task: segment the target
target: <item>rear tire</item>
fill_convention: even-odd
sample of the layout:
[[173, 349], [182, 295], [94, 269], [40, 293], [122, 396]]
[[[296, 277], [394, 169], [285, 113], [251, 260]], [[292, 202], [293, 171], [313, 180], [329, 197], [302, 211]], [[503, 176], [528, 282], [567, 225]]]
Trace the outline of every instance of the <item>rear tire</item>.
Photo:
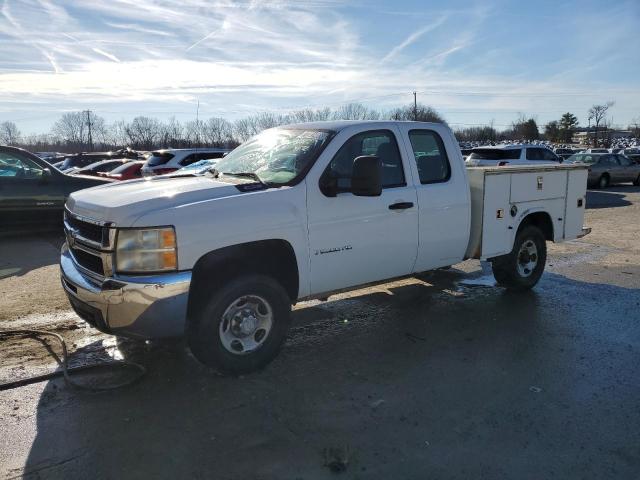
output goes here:
[[602, 175], [598, 181], [598, 185], [597, 183], [599, 189], [606, 189], [609, 185], [610, 181], [608, 175], [604, 174], [606, 175]]
[[291, 302], [284, 288], [272, 278], [262, 275], [244, 275], [233, 280], [219, 290], [212, 293], [212, 297], [190, 316], [187, 332], [188, 343], [193, 354], [199, 361], [224, 373], [239, 374], [248, 373], [261, 369], [276, 357], [285, 338], [290, 324]]
[[546, 243], [544, 235], [539, 228], [533, 225], [527, 225], [520, 229], [517, 233], [513, 248], [510, 254], [495, 258], [491, 260], [494, 277], [499, 285], [510, 290], [521, 291], [530, 289], [536, 285], [541, 277], [545, 267], [546, 259]]

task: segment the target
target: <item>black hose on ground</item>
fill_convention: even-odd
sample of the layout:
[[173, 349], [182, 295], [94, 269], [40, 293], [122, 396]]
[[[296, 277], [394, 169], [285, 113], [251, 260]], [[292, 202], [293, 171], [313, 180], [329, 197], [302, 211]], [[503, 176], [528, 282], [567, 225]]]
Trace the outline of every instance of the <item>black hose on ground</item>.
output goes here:
[[[29, 377], [10, 382], [0, 384], [0, 391], [12, 389], [31, 384], [49, 380], [55, 378], [64, 377], [65, 383], [71, 387], [80, 390], [95, 392], [107, 391], [128, 386], [138, 381], [146, 372], [146, 368], [138, 363], [122, 360], [107, 361], [88, 365], [84, 365], [70, 368], [68, 365], [68, 352], [66, 343], [62, 336], [54, 332], [39, 330], [23, 329], [21, 330], [0, 330], [0, 339], [16, 337], [29, 337], [34, 338], [38, 336], [48, 336], [56, 338], [60, 342], [62, 349], [62, 358], [60, 362], [62, 370], [42, 375]], [[107, 385], [96, 386], [79, 383], [72, 379], [70, 373], [92, 370], [103, 369], [112, 369], [114, 368], [128, 368], [136, 371], [134, 375], [130, 378], [121, 382]]]

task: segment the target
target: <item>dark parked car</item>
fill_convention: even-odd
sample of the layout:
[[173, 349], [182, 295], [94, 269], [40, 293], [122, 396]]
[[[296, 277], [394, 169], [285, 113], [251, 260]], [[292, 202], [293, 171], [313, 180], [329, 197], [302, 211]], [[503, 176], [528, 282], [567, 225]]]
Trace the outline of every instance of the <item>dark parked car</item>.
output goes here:
[[633, 182], [635, 185], [640, 186], [640, 165], [636, 164], [626, 156], [618, 154], [602, 153], [579, 153], [568, 158], [565, 163], [578, 163], [589, 164], [588, 185], [600, 188], [605, 188], [610, 185], [616, 183]]
[[0, 146], [0, 223], [2, 232], [57, 228], [62, 229], [63, 212], [64, 204], [70, 193], [82, 189], [111, 182], [110, 180], [77, 175], [73, 176], [64, 174], [42, 159], [23, 149], [5, 146]]
[[127, 163], [132, 161], [128, 159], [114, 159], [112, 160], [102, 160], [91, 164], [85, 167], [69, 172], [75, 175], [81, 174], [79, 175], [100, 176], [99, 173], [106, 173], [111, 171]]
[[69, 173], [74, 169], [75, 170], [83, 168], [99, 161], [127, 158], [131, 160], [139, 159], [140, 155], [136, 151], [128, 149], [121, 149], [121, 150], [106, 152], [101, 152], [81, 153], [65, 157], [64, 162], [60, 165], [59, 170]]
[[111, 159], [111, 155], [108, 153], [81, 153], [78, 154], [67, 156], [59, 168], [62, 172], [68, 172], [83, 168], [96, 162], [107, 159]]

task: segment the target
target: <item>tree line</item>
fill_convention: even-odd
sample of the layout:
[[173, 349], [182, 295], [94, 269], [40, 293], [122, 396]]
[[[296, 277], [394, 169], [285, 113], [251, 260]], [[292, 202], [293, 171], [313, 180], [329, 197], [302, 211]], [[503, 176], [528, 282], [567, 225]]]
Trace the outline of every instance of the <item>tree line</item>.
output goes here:
[[[302, 109], [283, 114], [264, 112], [231, 121], [218, 117], [181, 122], [174, 117], [164, 121], [148, 116], [138, 116], [129, 121], [120, 120], [108, 124], [103, 117], [89, 111], [64, 113], [53, 125], [49, 133], [23, 135], [13, 121], [0, 122], [0, 144], [15, 145], [34, 151], [60, 151], [69, 153], [93, 150], [110, 150], [125, 147], [141, 150], [149, 150], [161, 148], [218, 147], [232, 148], [265, 129], [285, 124], [332, 120], [411, 120], [446, 123], [444, 117], [429, 105], [413, 104], [382, 112], [357, 103], [350, 103], [337, 108]], [[456, 129], [456, 137], [461, 141], [535, 140], [543, 138], [556, 142], [569, 143], [579, 123], [576, 116], [567, 111], [558, 121], [549, 122], [541, 133], [535, 118], [521, 115], [506, 129], [499, 131], [492, 125], [467, 127]], [[597, 127], [607, 128], [606, 113], [612, 102], [602, 105], [594, 105], [589, 112], [589, 119]]]

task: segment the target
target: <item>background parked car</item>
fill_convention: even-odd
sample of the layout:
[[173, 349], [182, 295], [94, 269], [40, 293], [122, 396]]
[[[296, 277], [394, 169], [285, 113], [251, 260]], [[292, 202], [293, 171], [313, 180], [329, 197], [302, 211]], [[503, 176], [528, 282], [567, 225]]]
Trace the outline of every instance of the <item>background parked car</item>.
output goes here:
[[144, 165], [145, 161], [132, 161], [123, 164], [108, 172], [99, 172], [98, 176], [115, 180], [127, 180], [139, 178], [142, 176], [141, 171], [141, 167]]
[[568, 158], [574, 154], [575, 153], [573, 149], [569, 148], [555, 148], [553, 151], [556, 155], [564, 160]]
[[640, 186], [640, 165], [633, 163], [630, 159], [623, 155], [606, 153], [583, 153], [574, 155], [567, 160], [567, 163], [580, 163], [589, 164], [588, 185], [600, 188], [605, 188], [610, 185], [616, 183], [633, 182], [635, 186]]
[[58, 167], [62, 172], [70, 173], [74, 169], [80, 169], [88, 166], [96, 162], [103, 160], [124, 159], [122, 158], [132, 159], [132, 160], [142, 158], [139, 152], [127, 148], [114, 151], [104, 152], [81, 153], [65, 157], [64, 162]]
[[0, 146], [0, 218], [1, 232], [9, 232], [55, 228], [60, 229], [62, 225], [64, 204], [69, 194], [78, 190], [110, 182], [110, 180], [78, 175], [66, 175], [32, 153], [16, 147]]
[[532, 145], [499, 145], [495, 146], [474, 148], [465, 162], [466, 166], [491, 166], [514, 165], [531, 165], [533, 161], [538, 164], [541, 163], [560, 163], [563, 161], [548, 148]]
[[220, 158], [230, 151], [229, 149], [215, 148], [200, 148], [196, 149], [169, 149], [154, 151], [147, 159], [146, 163], [142, 168], [142, 175], [158, 175], [172, 172], [201, 160]]
[[624, 148], [620, 153], [624, 155], [630, 159], [635, 163], [636, 163], [640, 164], [640, 148]]
[[104, 160], [93, 163], [85, 167], [76, 170], [71, 173], [75, 175], [79, 174], [83, 175], [98, 176], [99, 173], [104, 173], [109, 172], [116, 168], [121, 166], [124, 164], [131, 162], [131, 160], [127, 159], [113, 159], [111, 160]]

